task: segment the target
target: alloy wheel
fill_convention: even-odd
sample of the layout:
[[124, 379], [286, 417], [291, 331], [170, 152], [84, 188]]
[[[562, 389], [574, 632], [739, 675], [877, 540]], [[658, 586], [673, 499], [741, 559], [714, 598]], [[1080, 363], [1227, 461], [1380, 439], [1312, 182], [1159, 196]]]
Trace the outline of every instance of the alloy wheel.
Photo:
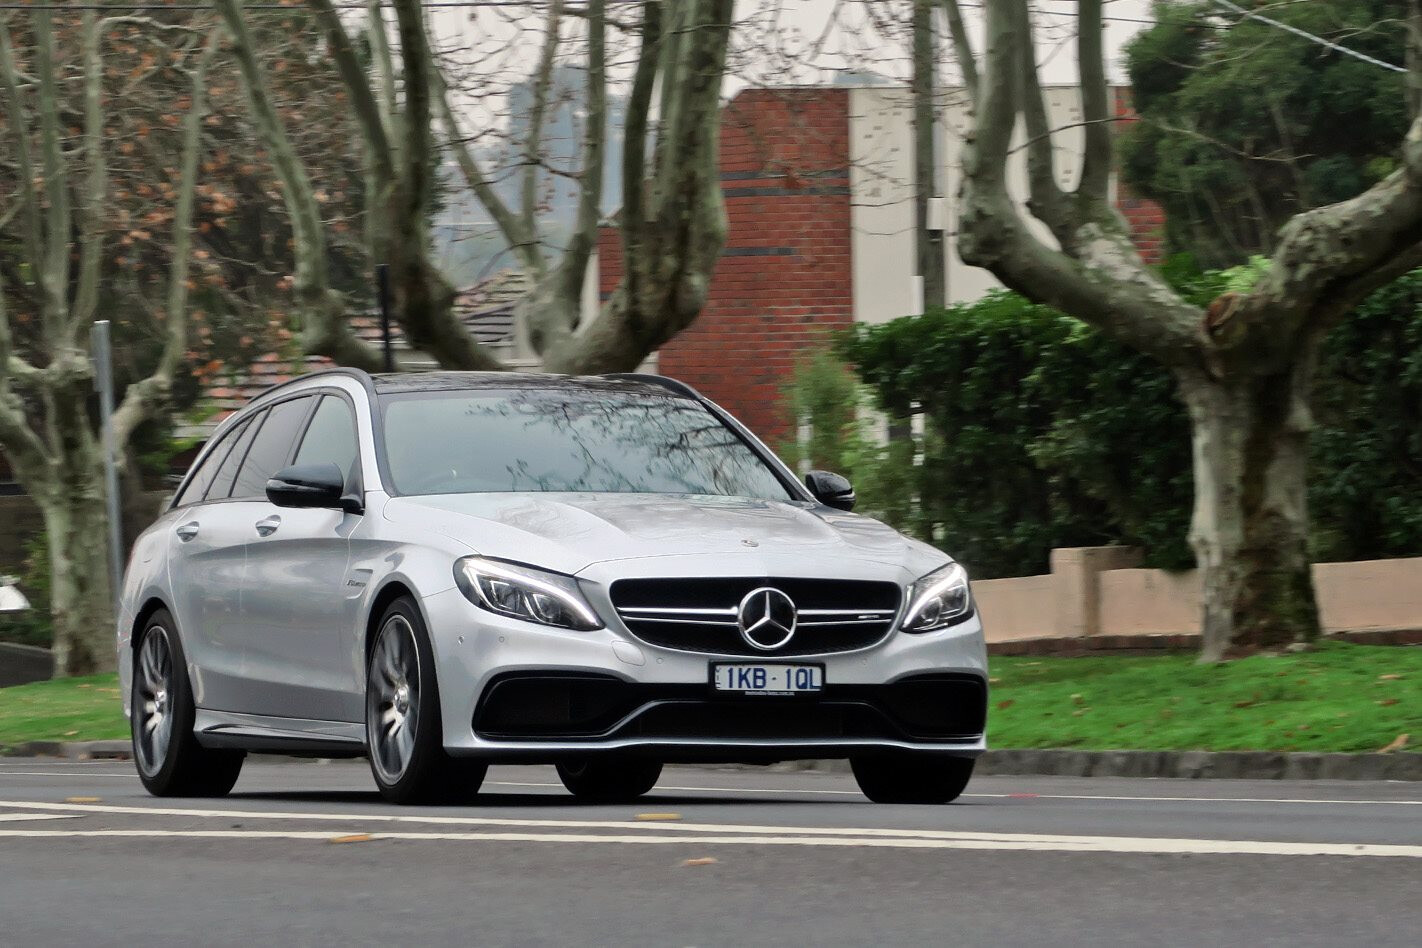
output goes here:
[[396, 614], [390, 616], [382, 627], [372, 652], [367, 693], [368, 710], [367, 715], [371, 758], [384, 782], [394, 783], [403, 776], [414, 754], [419, 723], [420, 675], [419, 659], [413, 631], [406, 617]]
[[137, 680], [137, 700], [134, 704], [136, 749], [140, 765], [146, 773], [153, 774], [162, 768], [167, 758], [172, 736], [174, 707], [173, 670], [172, 652], [167, 630], [156, 624], [150, 628], [144, 637], [135, 672]]

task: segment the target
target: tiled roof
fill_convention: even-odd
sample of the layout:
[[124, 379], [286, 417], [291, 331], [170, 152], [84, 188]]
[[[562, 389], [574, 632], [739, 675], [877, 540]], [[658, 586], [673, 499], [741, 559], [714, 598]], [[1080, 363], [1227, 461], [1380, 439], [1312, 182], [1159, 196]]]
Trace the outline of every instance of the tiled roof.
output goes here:
[[[275, 353], [258, 356], [247, 368], [225, 372], [206, 381], [204, 394], [194, 415], [202, 420], [178, 425], [178, 437], [205, 437], [226, 417], [266, 389], [301, 375], [332, 365], [331, 360], [316, 356], [289, 356]], [[520, 270], [503, 270], [458, 293], [454, 304], [455, 312], [479, 344], [508, 353], [514, 346], [514, 309], [531, 288], [530, 279]], [[378, 311], [355, 314], [350, 319], [351, 328], [360, 339], [375, 346], [381, 343], [380, 318]], [[410, 352], [399, 325], [392, 325], [392, 349]]]

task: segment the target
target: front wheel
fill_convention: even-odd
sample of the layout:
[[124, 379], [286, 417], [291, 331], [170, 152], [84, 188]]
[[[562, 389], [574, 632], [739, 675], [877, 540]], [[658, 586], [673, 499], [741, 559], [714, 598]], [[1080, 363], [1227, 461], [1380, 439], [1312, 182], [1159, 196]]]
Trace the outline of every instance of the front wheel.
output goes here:
[[139, 638], [135, 652], [131, 696], [131, 728], [134, 760], [141, 782], [152, 795], [160, 797], [216, 797], [228, 794], [238, 779], [245, 756], [244, 751], [203, 748], [194, 734], [195, 708], [183, 650], [170, 613], [160, 609], [151, 616]]
[[605, 760], [584, 760], [565, 762], [557, 765], [557, 772], [564, 786], [576, 797], [587, 802], [607, 803], [630, 802], [649, 792], [660, 778], [662, 763], [655, 761], [609, 759]]
[[383, 615], [370, 650], [367, 673], [366, 728], [371, 769], [381, 795], [399, 804], [463, 803], [477, 795], [488, 768], [481, 762], [450, 757], [444, 749], [438, 689], [432, 652], [424, 622], [413, 600], [405, 596], [392, 603]]
[[945, 804], [956, 800], [964, 791], [971, 778], [975, 763], [975, 758], [906, 753], [902, 754], [855, 757], [851, 759], [851, 767], [860, 789], [872, 802], [902, 804]]

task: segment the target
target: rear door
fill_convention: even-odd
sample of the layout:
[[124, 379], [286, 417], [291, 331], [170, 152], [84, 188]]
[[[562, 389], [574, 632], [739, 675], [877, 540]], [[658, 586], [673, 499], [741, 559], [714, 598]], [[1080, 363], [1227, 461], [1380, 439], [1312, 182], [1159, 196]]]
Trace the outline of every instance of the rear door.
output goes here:
[[247, 534], [225, 501], [227, 488], [216, 489], [227, 473], [239, 465], [253, 434], [261, 427], [265, 412], [257, 412], [230, 428], [199, 463], [174, 502], [180, 513], [170, 533], [169, 576], [175, 613], [189, 667], [196, 705], [219, 710], [235, 709], [240, 701], [243, 655], [240, 612], [240, 598]]
[[[349, 535], [362, 518], [339, 510], [282, 508], [261, 498], [252, 501], [255, 517], [247, 554], [242, 607], [247, 646], [247, 666], [258, 702], [252, 713], [320, 721], [360, 721], [363, 708], [358, 695], [352, 691], [344, 632], [353, 621], [353, 602], [343, 595], [349, 552]], [[289, 453], [270, 453], [271, 462], [242, 471], [233, 493], [251, 494], [285, 464], [336, 463], [346, 475], [348, 492], [359, 494], [360, 475], [353, 405], [343, 394], [321, 393], [308, 420], [290, 434]], [[261, 443], [260, 436], [252, 448], [254, 456]]]

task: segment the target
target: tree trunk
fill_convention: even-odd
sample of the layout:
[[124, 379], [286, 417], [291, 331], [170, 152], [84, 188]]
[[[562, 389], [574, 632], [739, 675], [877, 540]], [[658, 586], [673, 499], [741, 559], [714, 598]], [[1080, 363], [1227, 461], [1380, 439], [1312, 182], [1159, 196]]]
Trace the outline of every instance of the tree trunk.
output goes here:
[[1190, 411], [1193, 436], [1195, 503], [1191, 536], [1203, 582], [1202, 661], [1212, 661], [1314, 641], [1321, 631], [1309, 563], [1306, 476], [1310, 420], [1309, 395], [1316, 356], [1312, 349], [1279, 372], [1219, 380], [1193, 373], [1180, 374], [1181, 393]]
[[43, 499], [36, 497], [42, 509], [51, 564], [51, 606], [55, 676], [62, 677], [112, 671], [115, 666], [114, 623], [107, 557], [107, 521], [101, 480], [96, 476], [80, 491], [60, 490]]

